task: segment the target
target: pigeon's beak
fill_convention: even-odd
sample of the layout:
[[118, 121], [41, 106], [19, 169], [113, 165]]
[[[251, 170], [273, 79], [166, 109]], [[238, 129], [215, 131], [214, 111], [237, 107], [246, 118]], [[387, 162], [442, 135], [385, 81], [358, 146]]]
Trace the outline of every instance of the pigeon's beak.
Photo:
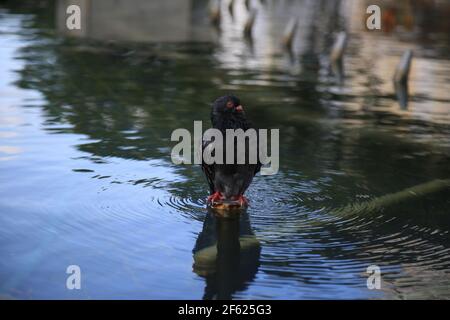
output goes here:
[[240, 105], [239, 105], [234, 109], [238, 112], [243, 112], [243, 107]]

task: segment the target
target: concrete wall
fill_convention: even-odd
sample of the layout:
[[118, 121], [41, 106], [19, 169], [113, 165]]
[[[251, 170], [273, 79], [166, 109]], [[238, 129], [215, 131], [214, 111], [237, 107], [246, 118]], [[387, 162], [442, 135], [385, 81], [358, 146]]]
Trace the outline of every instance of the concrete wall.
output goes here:
[[[209, 24], [207, 18], [207, 5], [205, 0], [166, 0], [162, 1], [144, 0], [58, 0], [56, 9], [58, 30], [65, 35], [91, 38], [101, 40], [116, 40], [146, 42], [169, 42], [192, 41], [210, 41]], [[80, 5], [81, 11], [81, 19], [82, 23], [81, 30], [69, 30], [66, 26], [66, 20], [69, 15], [66, 12], [67, 7], [72, 4]]]

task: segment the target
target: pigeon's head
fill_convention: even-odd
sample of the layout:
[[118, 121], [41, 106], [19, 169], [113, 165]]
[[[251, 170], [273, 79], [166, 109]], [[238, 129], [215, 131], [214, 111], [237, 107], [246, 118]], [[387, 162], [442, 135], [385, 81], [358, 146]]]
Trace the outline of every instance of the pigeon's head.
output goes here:
[[211, 118], [213, 125], [221, 122], [220, 120], [246, 119], [243, 108], [240, 102], [239, 98], [233, 95], [225, 95], [215, 100], [212, 106]]

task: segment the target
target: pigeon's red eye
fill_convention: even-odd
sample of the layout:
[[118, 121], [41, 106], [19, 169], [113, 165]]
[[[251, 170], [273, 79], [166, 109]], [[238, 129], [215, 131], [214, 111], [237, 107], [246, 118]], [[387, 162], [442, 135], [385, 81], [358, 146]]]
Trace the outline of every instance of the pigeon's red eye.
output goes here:
[[232, 106], [234, 106], [232, 101], [228, 101], [226, 105], [226, 107], [229, 109], [234, 107]]

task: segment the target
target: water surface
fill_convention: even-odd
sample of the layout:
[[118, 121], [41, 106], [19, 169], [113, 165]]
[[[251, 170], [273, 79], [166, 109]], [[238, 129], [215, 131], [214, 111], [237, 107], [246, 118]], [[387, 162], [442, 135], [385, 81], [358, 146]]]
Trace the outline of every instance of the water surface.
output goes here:
[[[259, 19], [258, 35], [251, 44], [243, 40], [238, 25], [245, 18], [243, 8], [233, 18], [224, 15], [224, 27], [214, 43], [141, 43], [65, 38], [55, 28], [53, 8], [26, 8], [7, 5], [0, 7], [0, 246], [0, 296], [23, 299], [122, 299], [224, 298], [245, 299], [287, 299], [450, 298], [450, 249], [449, 188], [375, 210], [338, 213], [337, 209], [353, 203], [359, 203], [437, 179], [450, 179], [450, 64], [448, 35], [439, 30], [427, 31], [427, 38], [420, 33], [384, 33], [370, 34], [349, 29], [350, 39], [345, 65], [345, 78], [342, 84], [329, 72], [327, 60], [335, 28], [343, 28], [342, 16], [334, 14], [333, 7], [318, 1], [297, 37], [292, 55], [269, 43], [280, 35], [287, 10], [261, 6], [261, 17], [275, 15], [275, 19]], [[170, 133], [177, 128], [193, 129], [194, 119], [209, 124], [209, 102], [229, 91], [240, 97], [248, 115], [261, 128], [280, 128], [280, 172], [273, 176], [257, 176], [248, 191], [251, 207], [237, 219], [218, 219], [206, 209], [207, 184], [198, 166], [172, 165]], [[410, 84], [409, 106], [400, 108], [391, 81], [393, 70], [405, 48], [412, 48], [415, 55]], [[82, 290], [66, 290], [66, 267], [75, 264], [82, 270]], [[374, 263], [382, 269], [382, 290], [368, 290], [366, 268]], [[335, 19], [326, 24], [314, 24], [319, 12]]]

